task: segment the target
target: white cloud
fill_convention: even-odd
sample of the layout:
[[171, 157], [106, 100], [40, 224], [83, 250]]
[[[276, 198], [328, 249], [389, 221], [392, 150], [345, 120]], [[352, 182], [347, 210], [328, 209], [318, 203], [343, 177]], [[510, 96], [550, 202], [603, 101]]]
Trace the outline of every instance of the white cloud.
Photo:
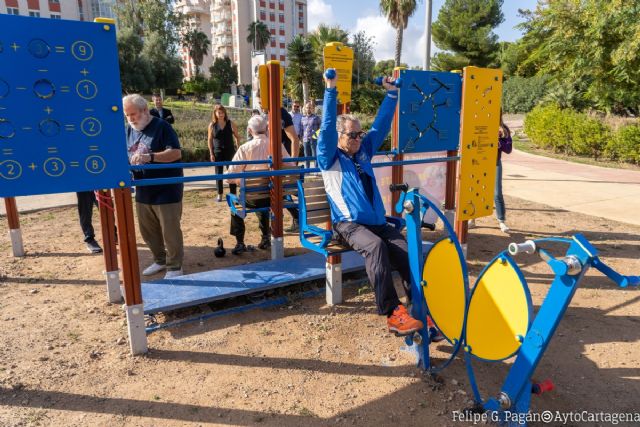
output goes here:
[[308, 13], [308, 26], [309, 32], [313, 32], [319, 24], [324, 23], [326, 24], [335, 22], [335, 19], [332, 6], [328, 4], [323, 0], [310, 0], [307, 7]]
[[[368, 35], [374, 39], [374, 54], [376, 61], [393, 59], [395, 54], [396, 30], [390, 25], [385, 17], [378, 15], [374, 15], [358, 18], [354, 32], [363, 31]], [[422, 66], [425, 53], [425, 40], [424, 29], [414, 24], [413, 26], [410, 21], [408, 26], [404, 31], [401, 61], [411, 66]], [[432, 56], [434, 52], [434, 48], [432, 44]]]

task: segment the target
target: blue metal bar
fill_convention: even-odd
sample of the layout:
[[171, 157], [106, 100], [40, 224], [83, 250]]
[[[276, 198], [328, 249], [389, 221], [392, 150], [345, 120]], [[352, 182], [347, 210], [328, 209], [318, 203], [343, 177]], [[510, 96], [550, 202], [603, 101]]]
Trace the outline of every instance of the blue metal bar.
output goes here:
[[136, 171], [163, 169], [186, 168], [198, 168], [220, 166], [240, 165], [263, 164], [271, 165], [271, 159], [267, 159], [265, 160], [256, 160], [234, 161], [206, 162], [180, 163], [158, 163], [139, 165], [131, 165], [129, 170]]
[[383, 162], [376, 163], [372, 163], [372, 167], [376, 168], [377, 167], [382, 167], [398, 165], [408, 165], [417, 164], [432, 163], [445, 162], [456, 161], [460, 160], [460, 156], [451, 156], [453, 157], [435, 158], [422, 159], [408, 160], [403, 160]]
[[[132, 180], [132, 185], [137, 186], [146, 186], [182, 183], [215, 180], [222, 180], [242, 178], [251, 178], [277, 176], [284, 176], [294, 174], [303, 174], [320, 172], [320, 168], [302, 168], [294, 169], [254, 171], [225, 174], [202, 175], [198, 176], [183, 177], [161, 178]], [[460, 160], [458, 155], [453, 157], [435, 158], [385, 162], [376, 163], [372, 163], [372, 167], [375, 168], [397, 165], [432, 163]]]

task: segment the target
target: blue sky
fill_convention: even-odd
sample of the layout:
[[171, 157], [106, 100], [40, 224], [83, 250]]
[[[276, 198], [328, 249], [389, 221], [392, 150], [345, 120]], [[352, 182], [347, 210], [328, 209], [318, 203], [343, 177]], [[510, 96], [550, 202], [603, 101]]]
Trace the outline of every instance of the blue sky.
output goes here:
[[[353, 33], [362, 30], [375, 39], [374, 54], [377, 61], [393, 58], [395, 45], [395, 31], [379, 13], [378, 0], [307, 0], [309, 16], [308, 18], [309, 30], [313, 31], [319, 23], [333, 25], [337, 24]], [[424, 27], [427, 0], [423, 0], [419, 3], [417, 12], [410, 18], [408, 27], [405, 31], [403, 44], [402, 61], [411, 65], [422, 65], [425, 48]], [[520, 37], [521, 33], [513, 27], [523, 20], [517, 15], [518, 8], [525, 9], [534, 9], [538, 0], [505, 0], [503, 7], [505, 22], [495, 30], [501, 41], [514, 41]], [[433, 22], [437, 19], [438, 12], [446, 0], [433, 0]], [[432, 43], [432, 53], [438, 50]]]

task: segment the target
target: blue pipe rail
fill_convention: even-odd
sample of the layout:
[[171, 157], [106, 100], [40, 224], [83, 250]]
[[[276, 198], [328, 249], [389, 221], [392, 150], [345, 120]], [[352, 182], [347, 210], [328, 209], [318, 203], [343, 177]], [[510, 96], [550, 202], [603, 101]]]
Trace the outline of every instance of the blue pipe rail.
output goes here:
[[[272, 165], [272, 158], [263, 160], [224, 161], [210, 162], [176, 163], [158, 163], [139, 165], [130, 165], [130, 171], [136, 171], [182, 168], [199, 168], [221, 166], [242, 165], [259, 164]], [[302, 162], [316, 160], [316, 158], [311, 156], [305, 157], [282, 158], [283, 163]], [[377, 152], [374, 156], [385, 156], [396, 155], [398, 154], [396, 150]]]
[[[320, 172], [320, 168], [301, 168], [299, 169], [267, 170], [220, 174], [204, 175], [185, 177], [180, 177], [160, 178], [132, 180], [132, 185], [137, 186], [144, 186], [161, 185], [182, 183], [215, 180], [223, 180], [243, 178], [255, 178], [277, 176], [284, 176], [294, 174], [303, 174]], [[376, 168], [397, 165], [403, 165], [444, 162], [459, 160], [460, 156], [452, 156], [452, 157], [420, 159], [412, 160], [395, 161], [372, 163], [372, 167]]]

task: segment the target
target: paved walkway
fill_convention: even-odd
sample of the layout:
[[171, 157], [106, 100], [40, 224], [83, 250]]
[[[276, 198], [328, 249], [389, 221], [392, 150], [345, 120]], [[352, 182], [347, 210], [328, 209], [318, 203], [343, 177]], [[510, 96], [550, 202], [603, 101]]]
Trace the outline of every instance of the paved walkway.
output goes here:
[[[503, 175], [504, 193], [511, 196], [548, 205], [552, 207], [577, 212], [632, 224], [640, 225], [640, 172], [634, 171], [605, 168], [574, 163], [528, 154], [515, 150], [512, 154], [503, 156], [504, 171]], [[38, 196], [17, 197], [19, 211], [24, 212], [57, 206], [74, 205], [76, 202], [75, 193]], [[187, 183], [186, 189], [213, 188], [213, 182]], [[184, 175], [207, 174], [211, 172], [206, 169], [187, 169]], [[0, 203], [0, 213], [4, 215], [4, 203]]]

